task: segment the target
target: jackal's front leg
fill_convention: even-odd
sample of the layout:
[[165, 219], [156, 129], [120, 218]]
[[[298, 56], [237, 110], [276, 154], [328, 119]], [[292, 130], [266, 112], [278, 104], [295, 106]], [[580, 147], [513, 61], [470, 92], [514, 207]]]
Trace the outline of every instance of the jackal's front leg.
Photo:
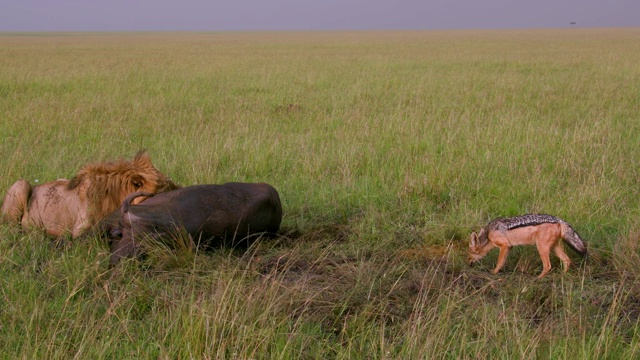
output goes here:
[[505, 245], [500, 245], [499, 248], [500, 250], [496, 267], [492, 272], [493, 274], [497, 274], [504, 265], [505, 264], [507, 255], [508, 255], [509, 247], [508, 245], [504, 244]]

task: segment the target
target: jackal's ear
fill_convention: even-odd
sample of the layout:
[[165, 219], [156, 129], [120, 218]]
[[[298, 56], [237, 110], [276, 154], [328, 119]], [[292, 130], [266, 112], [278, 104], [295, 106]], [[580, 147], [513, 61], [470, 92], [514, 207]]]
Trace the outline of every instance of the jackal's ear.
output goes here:
[[476, 232], [473, 232], [470, 237], [469, 247], [470, 246], [472, 248], [476, 247], [478, 236]]

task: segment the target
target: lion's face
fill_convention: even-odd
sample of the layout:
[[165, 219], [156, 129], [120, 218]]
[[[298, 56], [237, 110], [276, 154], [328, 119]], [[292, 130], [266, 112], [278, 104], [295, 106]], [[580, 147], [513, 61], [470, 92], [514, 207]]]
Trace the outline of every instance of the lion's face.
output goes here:
[[[174, 190], [180, 187], [169, 178], [153, 166], [150, 157], [143, 152], [136, 155], [128, 172], [128, 181], [126, 180], [128, 187], [122, 194], [122, 198], [120, 202], [129, 194], [139, 191], [151, 193], [157, 193]], [[146, 197], [138, 197], [131, 203], [138, 204], [146, 199]]]
[[[180, 187], [171, 180], [171, 179], [154, 168], [152, 168], [148, 173], [142, 174], [135, 174], [131, 179], [129, 183], [129, 187], [126, 192], [125, 196], [131, 193], [139, 191], [151, 193], [159, 193], [174, 190]], [[138, 204], [145, 200], [148, 197], [142, 196], [132, 200], [132, 204]]]

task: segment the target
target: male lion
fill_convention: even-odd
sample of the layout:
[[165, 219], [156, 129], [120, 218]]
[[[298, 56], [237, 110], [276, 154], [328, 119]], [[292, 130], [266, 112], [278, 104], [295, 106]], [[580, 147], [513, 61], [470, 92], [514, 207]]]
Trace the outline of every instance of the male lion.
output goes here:
[[70, 233], [73, 239], [94, 225], [103, 217], [118, 208], [127, 195], [136, 191], [155, 193], [177, 189], [177, 185], [153, 166], [150, 157], [143, 151], [139, 151], [131, 161], [125, 160], [84, 165], [72, 180], [60, 179], [33, 187], [25, 180], [20, 180], [13, 184], [5, 197], [0, 213], [5, 221], [15, 224], [21, 224], [23, 228], [40, 228], [45, 230], [47, 234], [57, 237]]

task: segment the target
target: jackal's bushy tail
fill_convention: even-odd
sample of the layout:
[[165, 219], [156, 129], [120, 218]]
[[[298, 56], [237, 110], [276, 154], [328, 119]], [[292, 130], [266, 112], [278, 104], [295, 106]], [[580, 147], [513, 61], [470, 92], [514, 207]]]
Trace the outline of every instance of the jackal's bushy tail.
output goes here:
[[581, 239], [578, 233], [566, 222], [562, 221], [562, 236], [564, 241], [575, 251], [581, 255], [586, 255], [587, 249], [585, 242]]

